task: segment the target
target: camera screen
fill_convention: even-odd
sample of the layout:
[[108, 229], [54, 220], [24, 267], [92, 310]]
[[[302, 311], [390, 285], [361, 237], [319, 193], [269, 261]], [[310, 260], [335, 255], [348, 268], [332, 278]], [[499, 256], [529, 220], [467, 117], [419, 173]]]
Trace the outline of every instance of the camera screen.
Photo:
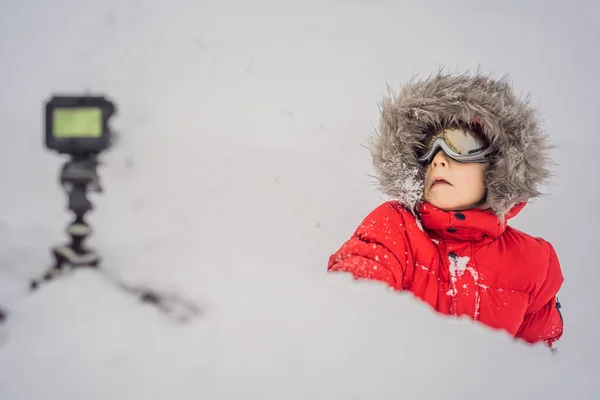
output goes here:
[[56, 138], [73, 138], [82, 137], [91, 138], [100, 137], [102, 133], [102, 112], [100, 108], [86, 107], [80, 108], [58, 108], [53, 110], [53, 133]]

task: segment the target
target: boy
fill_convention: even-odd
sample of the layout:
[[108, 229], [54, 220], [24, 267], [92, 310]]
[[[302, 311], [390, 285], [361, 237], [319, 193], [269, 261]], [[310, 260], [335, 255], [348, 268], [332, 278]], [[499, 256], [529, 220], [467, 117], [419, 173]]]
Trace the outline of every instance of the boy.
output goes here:
[[441, 73], [423, 81], [407, 84], [397, 98], [385, 98], [382, 104], [379, 132], [372, 144], [372, 154], [382, 190], [395, 200], [381, 205], [365, 218], [349, 240], [329, 259], [328, 270], [349, 272], [357, 279], [373, 279], [383, 281], [396, 290], [408, 290], [442, 314], [465, 315], [488, 326], [507, 331], [513, 336], [531, 343], [543, 342], [550, 346], [562, 336], [563, 324], [556, 295], [564, 280], [554, 247], [549, 243], [508, 226], [506, 221], [518, 214], [529, 200], [539, 195], [537, 187], [549, 176], [546, 139], [530, 106], [515, 96], [507, 82], [478, 75], [450, 75]]

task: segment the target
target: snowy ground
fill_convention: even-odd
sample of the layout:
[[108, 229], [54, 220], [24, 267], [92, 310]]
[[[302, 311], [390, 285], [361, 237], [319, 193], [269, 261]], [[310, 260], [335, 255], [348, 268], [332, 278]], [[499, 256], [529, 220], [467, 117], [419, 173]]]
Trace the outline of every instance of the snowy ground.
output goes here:
[[[514, 1], [484, 5], [480, 2], [324, 1], [81, 1], [0, 0], [0, 307], [8, 311], [7, 321], [0, 325], [0, 399], [231, 399], [308, 399], [485, 398], [598, 399], [600, 304], [597, 225], [600, 190], [591, 182], [600, 169], [595, 120], [599, 83], [596, 77], [599, 7], [591, 2], [536, 6]], [[554, 141], [557, 176], [548, 196], [528, 206], [512, 225], [553, 242], [567, 278], [560, 296], [567, 329], [556, 354], [528, 346], [465, 320], [439, 316], [407, 294], [397, 294], [376, 283], [355, 283], [347, 276], [325, 274], [327, 260], [368, 212], [385, 200], [376, 192], [366, 143], [377, 122], [377, 102], [389, 84], [394, 88], [415, 73], [430, 74], [440, 63], [454, 69], [477, 68], [510, 73], [517, 88], [532, 92]], [[90, 219], [96, 232], [90, 242], [105, 255], [104, 270], [130, 285], [148, 287], [177, 295], [197, 307], [197, 314], [187, 322], [178, 322], [118, 289], [105, 275], [83, 270], [28, 295], [26, 283], [49, 265], [49, 247], [63, 240], [69, 216], [56, 178], [63, 158], [42, 149], [42, 102], [52, 93], [88, 89], [111, 96], [120, 108], [114, 124], [121, 134], [118, 146], [104, 156], [100, 172], [106, 192], [93, 198], [96, 208]]]

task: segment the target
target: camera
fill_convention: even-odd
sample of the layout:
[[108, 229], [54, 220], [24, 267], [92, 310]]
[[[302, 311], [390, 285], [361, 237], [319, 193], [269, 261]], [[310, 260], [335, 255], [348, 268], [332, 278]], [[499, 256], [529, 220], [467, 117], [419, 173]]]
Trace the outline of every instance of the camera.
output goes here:
[[46, 147], [59, 153], [79, 157], [98, 154], [111, 146], [112, 140], [112, 134], [107, 120], [115, 113], [115, 105], [102, 96], [53, 96], [47, 102], [45, 108], [45, 139]]

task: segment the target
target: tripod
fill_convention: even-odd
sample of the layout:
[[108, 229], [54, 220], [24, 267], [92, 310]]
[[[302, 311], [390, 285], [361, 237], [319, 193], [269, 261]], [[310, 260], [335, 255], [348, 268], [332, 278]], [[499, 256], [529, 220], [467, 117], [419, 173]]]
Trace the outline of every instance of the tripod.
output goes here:
[[56, 263], [39, 278], [31, 281], [30, 288], [34, 290], [44, 281], [48, 281], [64, 272], [66, 264], [72, 268], [87, 267], [97, 268], [102, 258], [96, 251], [86, 248], [83, 243], [92, 230], [84, 219], [85, 214], [94, 208], [87, 197], [87, 191], [102, 192], [98, 175], [96, 170], [98, 162], [94, 154], [83, 156], [74, 156], [62, 166], [60, 177], [61, 185], [68, 195], [69, 201], [68, 209], [75, 214], [75, 220], [68, 225], [66, 231], [71, 239], [70, 243], [52, 247], [52, 253]]

